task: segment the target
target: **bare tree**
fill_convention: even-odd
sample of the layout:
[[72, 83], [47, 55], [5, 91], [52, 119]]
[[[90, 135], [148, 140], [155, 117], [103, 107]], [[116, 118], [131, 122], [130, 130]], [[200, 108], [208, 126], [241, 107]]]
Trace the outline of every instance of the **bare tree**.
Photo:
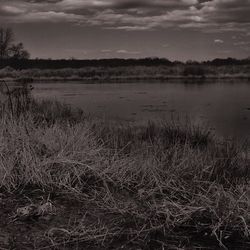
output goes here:
[[11, 28], [1, 28], [0, 26], [0, 60], [3, 59], [13, 58], [14, 59], [28, 59], [30, 55], [29, 54], [24, 48], [23, 43], [13, 44], [14, 40], [14, 34]]
[[3, 29], [5, 28], [0, 28], [0, 59], [3, 59], [8, 58], [9, 50], [10, 46], [11, 46], [14, 39], [14, 36], [12, 30], [9, 28]]

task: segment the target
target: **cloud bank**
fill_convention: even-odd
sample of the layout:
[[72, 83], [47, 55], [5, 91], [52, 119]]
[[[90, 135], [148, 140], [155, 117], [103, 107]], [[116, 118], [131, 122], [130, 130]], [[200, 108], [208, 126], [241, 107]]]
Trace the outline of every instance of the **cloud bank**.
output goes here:
[[161, 28], [172, 27], [182, 29], [199, 29], [205, 32], [215, 32], [238, 31], [249, 33], [250, 27], [250, 20], [249, 16], [250, 10], [250, 0], [159, 0], [18, 0], [0, 0], [0, 22], [7, 23], [59, 22], [67, 22], [87, 26], [99, 26], [105, 29], [114, 29], [131, 31], [152, 30]]

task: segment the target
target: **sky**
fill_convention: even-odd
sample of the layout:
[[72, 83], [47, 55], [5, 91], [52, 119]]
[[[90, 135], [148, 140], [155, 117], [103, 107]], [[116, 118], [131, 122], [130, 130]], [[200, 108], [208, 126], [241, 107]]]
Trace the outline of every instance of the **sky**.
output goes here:
[[107, 58], [135, 58], [154, 57], [167, 58], [171, 60], [195, 60], [199, 61], [230, 57], [245, 58], [250, 56], [250, 0], [0, 0], [0, 26], [13, 28], [16, 40], [23, 42], [25, 47], [31, 54], [31, 58], [50, 58], [54, 59], [69, 58], [84, 59]]

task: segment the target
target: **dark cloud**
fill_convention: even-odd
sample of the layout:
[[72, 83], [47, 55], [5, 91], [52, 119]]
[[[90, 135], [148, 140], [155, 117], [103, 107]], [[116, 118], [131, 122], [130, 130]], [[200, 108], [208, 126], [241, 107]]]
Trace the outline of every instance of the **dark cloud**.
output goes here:
[[24, 2], [33, 3], [57, 3], [62, 1], [64, 0], [24, 0]]
[[160, 0], [18, 0], [0, 0], [0, 21], [9, 23], [26, 22], [72, 22], [81, 25], [90, 25], [101, 26], [105, 29], [138, 30], [154, 29], [158, 27], [173, 27], [195, 29], [204, 29], [206, 26], [206, 32], [218, 30], [247, 30], [250, 25], [249, 15], [250, 11], [250, 0]]
[[167, 57], [174, 59], [201, 59], [214, 57], [222, 55], [229, 56], [246, 56], [246, 52], [250, 51], [249, 39], [250, 35], [250, 0], [0, 0], [0, 25], [13, 27], [18, 40], [23, 41], [33, 56], [61, 58], [74, 56], [94, 58], [105, 57], [145, 57], [152, 56]]
[[143, 9], [154, 8], [158, 9], [161, 8], [165, 8], [165, 10], [169, 10], [179, 8], [184, 8], [188, 5], [197, 3], [197, 1], [193, 0], [187, 1], [189, 0], [183, 1], [175, 1], [171, 0], [167, 1], [159, 0], [136, 0], [138, 1], [130, 0], [118, 0], [114, 1], [111, 1], [112, 5], [112, 8], [119, 9]]

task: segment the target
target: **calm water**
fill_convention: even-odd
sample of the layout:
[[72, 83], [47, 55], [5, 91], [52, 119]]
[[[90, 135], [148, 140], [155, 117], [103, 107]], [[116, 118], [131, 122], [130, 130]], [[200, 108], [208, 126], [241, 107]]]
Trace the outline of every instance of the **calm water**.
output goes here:
[[163, 119], [184, 119], [188, 118], [194, 123], [204, 124], [214, 130], [217, 135], [245, 139], [250, 136], [250, 82], [239, 80], [236, 82], [196, 83], [173, 82], [171, 83], [147, 83], [107, 84], [85, 84], [72, 82], [62, 83], [40, 83], [34, 84], [34, 93], [37, 98], [49, 98], [56, 99], [83, 109], [87, 113], [93, 114], [99, 117], [111, 120], [124, 120], [134, 122], [144, 122], [148, 120]]

